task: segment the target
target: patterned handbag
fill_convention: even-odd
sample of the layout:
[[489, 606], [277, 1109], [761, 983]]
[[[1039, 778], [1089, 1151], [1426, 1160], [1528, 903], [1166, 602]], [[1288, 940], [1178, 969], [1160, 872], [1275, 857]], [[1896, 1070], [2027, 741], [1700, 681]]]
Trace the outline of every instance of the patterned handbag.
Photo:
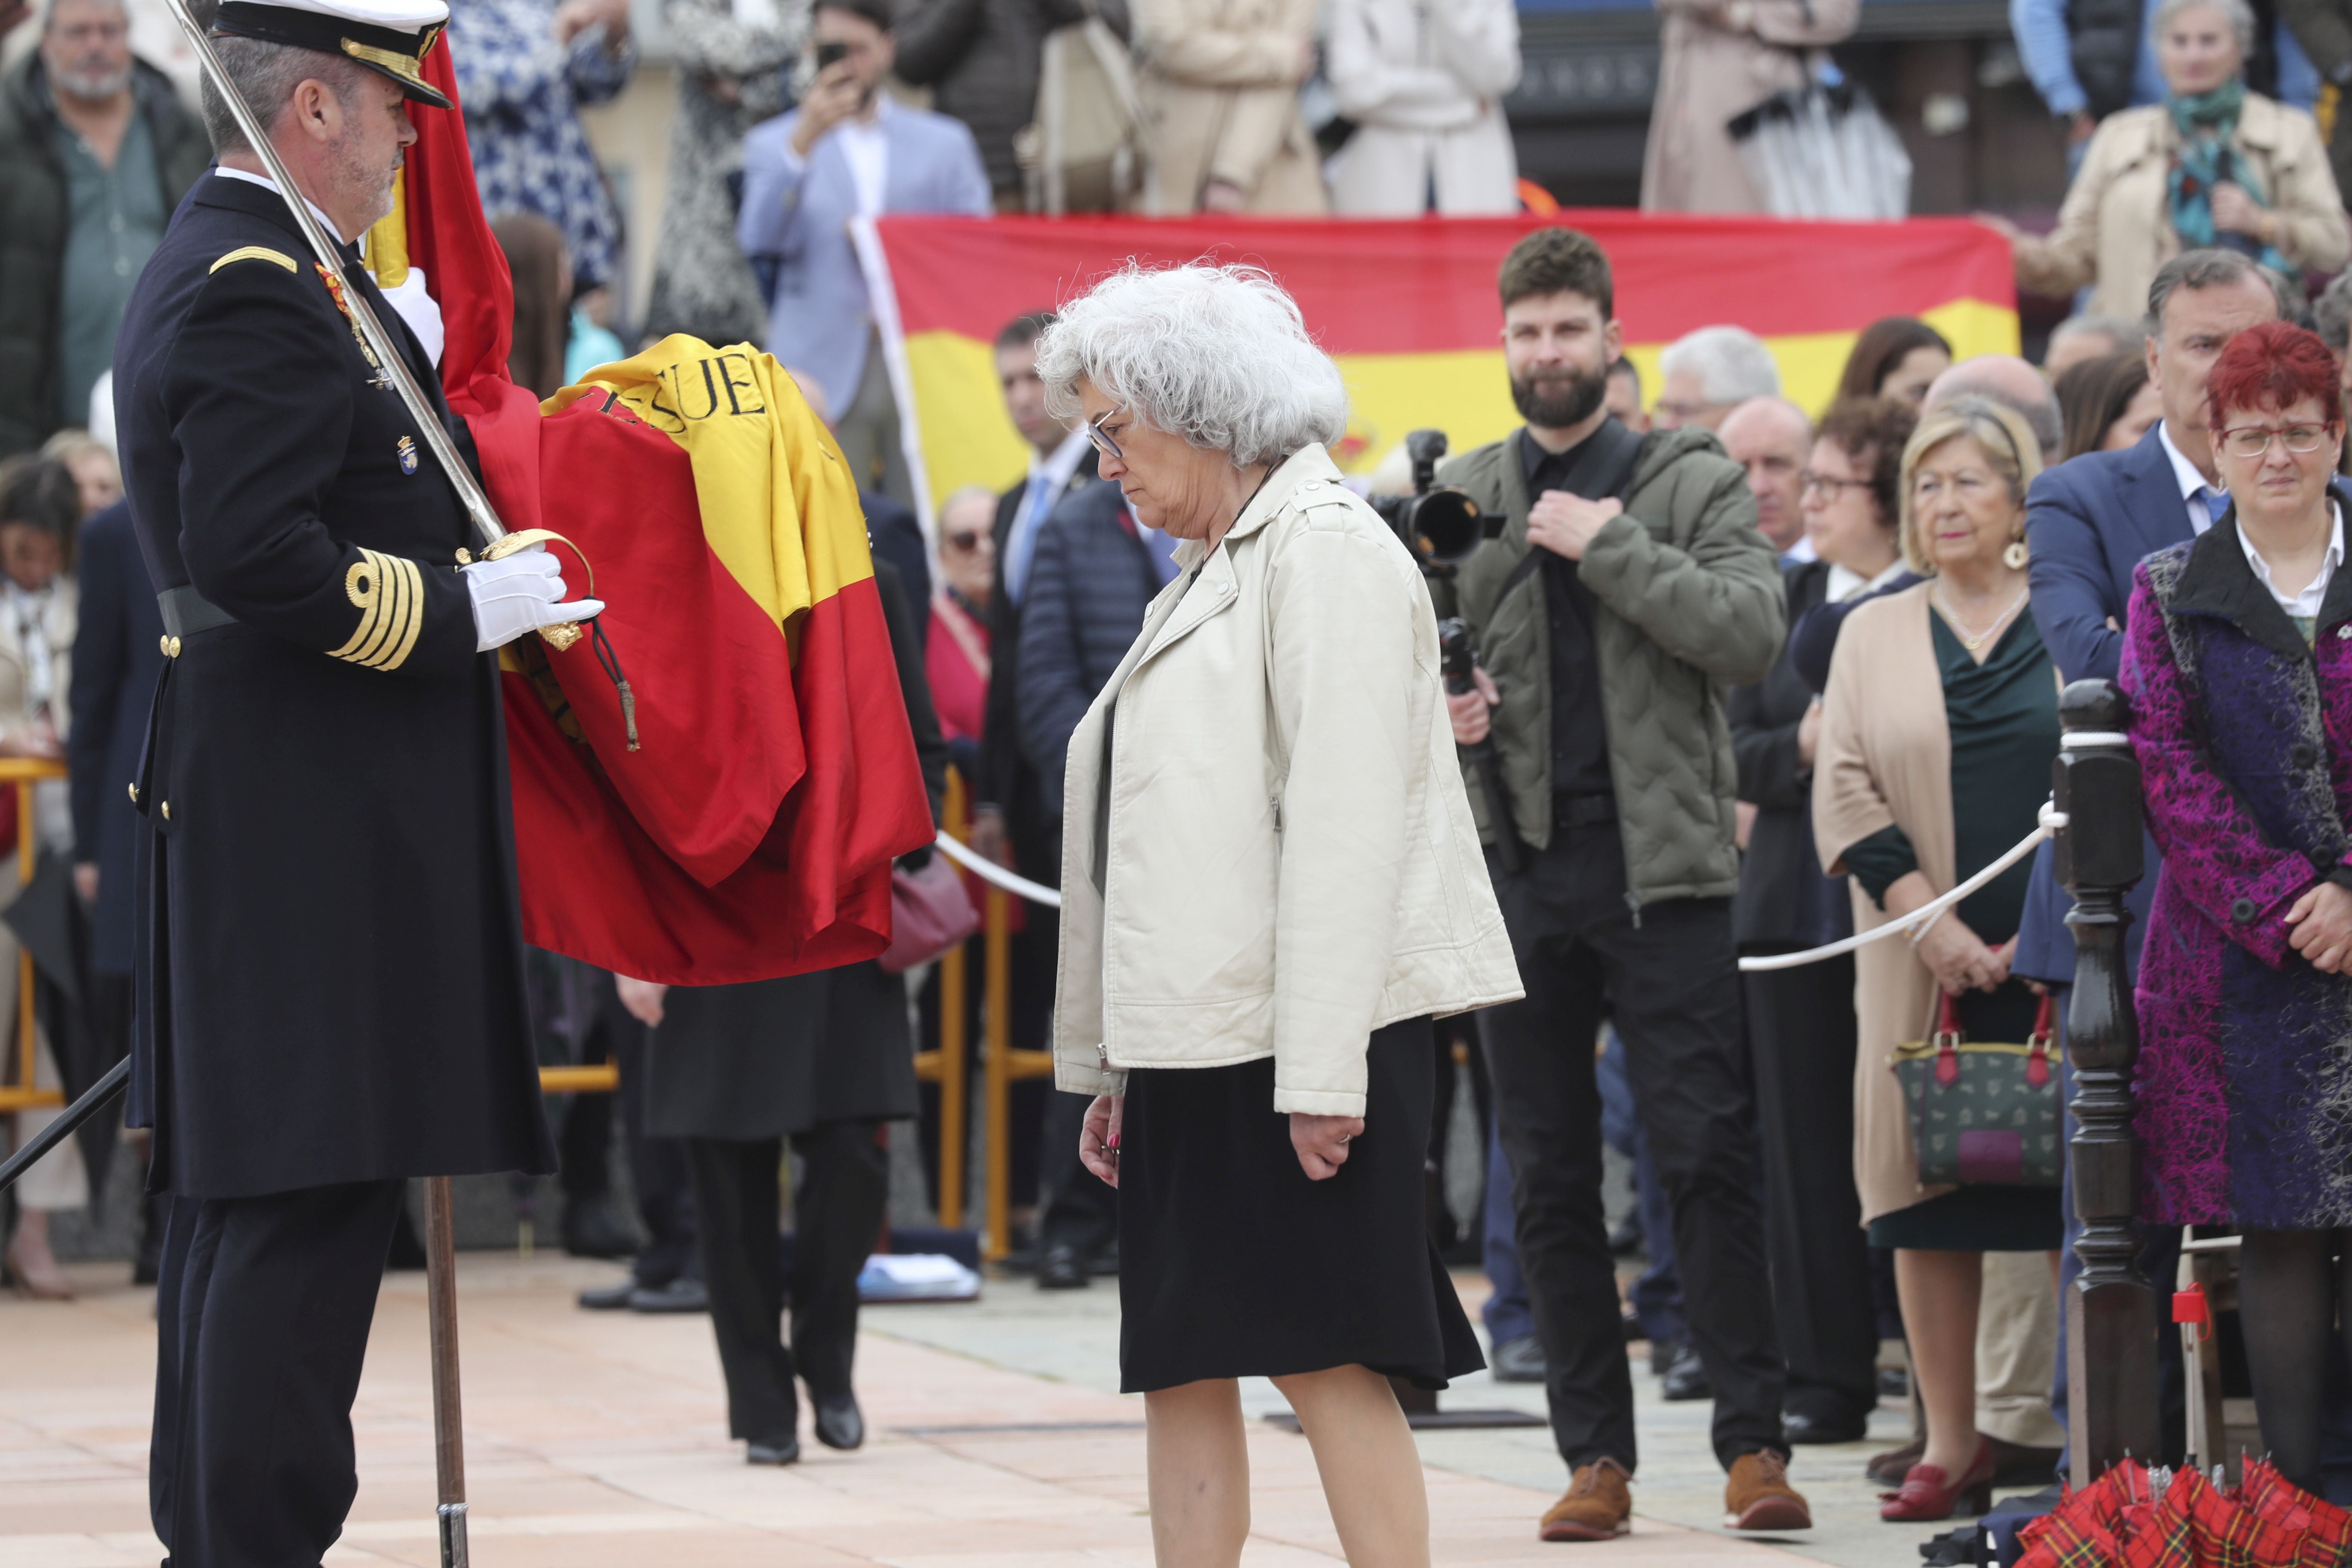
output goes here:
[[1898, 1046], [1889, 1060], [1900, 1084], [1916, 1153], [1918, 1180], [1925, 1185], [1988, 1184], [2058, 1187], [2064, 1152], [2051, 995], [2042, 995], [2032, 1036], [2024, 1045], [1965, 1041], [1954, 996], [1940, 993], [1937, 1024], [1929, 1039]]

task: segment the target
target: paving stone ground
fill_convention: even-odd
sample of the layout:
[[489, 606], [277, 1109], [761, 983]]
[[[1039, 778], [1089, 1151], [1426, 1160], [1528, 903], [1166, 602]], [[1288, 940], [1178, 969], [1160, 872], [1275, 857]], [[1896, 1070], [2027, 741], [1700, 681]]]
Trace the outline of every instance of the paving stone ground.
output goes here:
[[[825, 1568], [877, 1563], [912, 1568], [1144, 1568], [1150, 1563], [1140, 1399], [1116, 1394], [1116, 1289], [1044, 1296], [1021, 1279], [992, 1280], [981, 1303], [869, 1309], [859, 1352], [859, 1386], [873, 1434], [862, 1452], [839, 1456], [808, 1442], [803, 1463], [785, 1470], [748, 1468], [725, 1431], [717, 1362], [706, 1320], [586, 1313], [571, 1304], [577, 1289], [614, 1278], [612, 1266], [477, 1252], [460, 1258], [460, 1290], [473, 1556], [479, 1568]], [[134, 1568], [161, 1556], [147, 1523], [144, 1466], [153, 1359], [152, 1293], [121, 1285], [122, 1264], [74, 1265], [84, 1296], [68, 1306], [0, 1298], [0, 1568]], [[1816, 1560], [1854, 1567], [1913, 1564], [1926, 1528], [1879, 1526], [1857, 1474], [1869, 1445], [1801, 1453], [1795, 1476], [1813, 1500], [1820, 1530], [1774, 1544], [1731, 1538], [1718, 1531], [1721, 1478], [1706, 1446], [1706, 1406], [1661, 1405], [1643, 1373], [1641, 1512], [1633, 1537], [1611, 1546], [1571, 1548], [1538, 1543], [1533, 1526], [1565, 1479], [1544, 1430], [1423, 1434], [1437, 1562], [1449, 1564], [1554, 1564], [1567, 1558], [1658, 1568]], [[349, 1528], [329, 1564], [436, 1563], [423, 1277], [387, 1277], [355, 1415], [362, 1481]], [[1307, 1443], [1255, 1417], [1281, 1404], [1265, 1384], [1245, 1387], [1255, 1490], [1249, 1568], [1286, 1568], [1340, 1560]], [[1446, 1405], [1541, 1407], [1540, 1389], [1494, 1385], [1481, 1374], [1444, 1394]], [[1904, 1418], [1889, 1408], [1878, 1426], [1891, 1439]]]

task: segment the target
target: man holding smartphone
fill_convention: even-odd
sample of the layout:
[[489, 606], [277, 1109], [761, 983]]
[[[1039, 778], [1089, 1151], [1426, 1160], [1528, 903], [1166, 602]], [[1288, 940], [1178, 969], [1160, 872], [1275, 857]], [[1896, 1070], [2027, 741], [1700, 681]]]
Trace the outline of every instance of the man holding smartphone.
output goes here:
[[913, 501], [893, 400], [851, 234], [849, 220], [900, 212], [991, 215], [990, 184], [973, 136], [961, 121], [893, 102], [881, 89], [896, 57], [887, 0], [818, 0], [811, 27], [814, 74], [796, 110], [755, 126], [746, 138], [739, 240], [748, 256], [774, 259], [776, 279], [766, 348], [782, 363], [815, 379], [835, 415], [835, 432], [861, 489], [877, 489], [909, 506]]

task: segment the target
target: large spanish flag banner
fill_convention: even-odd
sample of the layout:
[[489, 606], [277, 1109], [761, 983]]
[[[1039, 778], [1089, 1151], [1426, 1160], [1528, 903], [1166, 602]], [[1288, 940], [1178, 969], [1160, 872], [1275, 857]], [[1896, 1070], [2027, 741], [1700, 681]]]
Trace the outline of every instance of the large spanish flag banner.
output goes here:
[[2018, 350], [2019, 337], [2010, 253], [2001, 237], [1966, 219], [1875, 224], [1712, 218], [1593, 210], [1536, 217], [1358, 221], [1230, 218], [1182, 220], [887, 217], [862, 226], [861, 249], [902, 409], [912, 409], [908, 452], [929, 503], [968, 483], [1003, 489], [1025, 472], [1026, 451], [1003, 413], [992, 369], [992, 339], [1013, 317], [1061, 304], [1130, 258], [1148, 267], [1202, 258], [1264, 265], [1297, 300], [1309, 330], [1342, 367], [1351, 397], [1351, 426], [1339, 458], [1344, 468], [1367, 469], [1414, 427], [1444, 428], [1456, 452], [1505, 435], [1517, 423], [1501, 361], [1496, 273], [1517, 238], [1537, 226], [1565, 225], [1590, 234], [1610, 255], [1628, 351], [1654, 397], [1659, 352], [1681, 334], [1707, 324], [1737, 323], [1762, 336], [1776, 354], [1789, 396], [1811, 410], [1827, 404], [1855, 334], [1880, 316], [1917, 315], [1941, 330], [1959, 356]]
[[[509, 377], [514, 294], [506, 261], [487, 225], [457, 110], [420, 110], [393, 215], [371, 233], [368, 263], [386, 289], [422, 279], [442, 319], [442, 388], [472, 439], [483, 483], [509, 531], [548, 525], [585, 558], [593, 579], [559, 545], [570, 585], [606, 601], [598, 635], [561, 652], [529, 637], [502, 650], [504, 714], [524, 940], [635, 978], [685, 984], [731, 984], [876, 957], [891, 936], [891, 862], [934, 836], [856, 492], [838, 447], [776, 362], [754, 348], [672, 336], [541, 403]], [[425, 78], [456, 100], [455, 74], [446, 47], [425, 57]]]

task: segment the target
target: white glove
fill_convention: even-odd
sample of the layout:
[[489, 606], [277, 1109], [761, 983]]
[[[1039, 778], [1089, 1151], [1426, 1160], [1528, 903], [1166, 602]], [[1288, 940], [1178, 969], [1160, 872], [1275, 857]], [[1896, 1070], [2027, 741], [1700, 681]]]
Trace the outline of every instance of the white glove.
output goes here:
[[561, 563], [536, 542], [498, 560], [475, 562], [460, 568], [468, 588], [478, 635], [478, 651], [490, 651], [545, 626], [592, 619], [604, 609], [604, 602], [591, 598], [566, 602]]

